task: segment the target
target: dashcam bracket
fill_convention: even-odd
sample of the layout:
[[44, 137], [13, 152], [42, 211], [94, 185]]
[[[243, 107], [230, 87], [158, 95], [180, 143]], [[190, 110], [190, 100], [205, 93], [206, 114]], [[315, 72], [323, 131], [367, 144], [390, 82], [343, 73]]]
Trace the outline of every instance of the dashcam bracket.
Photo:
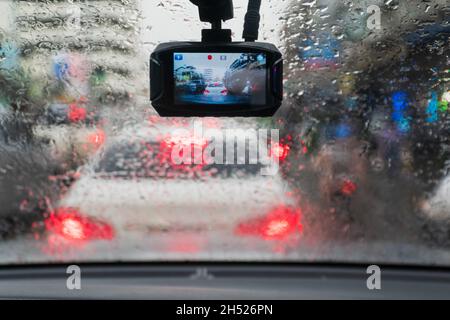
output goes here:
[[206, 43], [223, 42], [225, 43], [232, 42], [232, 32], [228, 29], [222, 29], [222, 21], [231, 20], [234, 16], [233, 4], [232, 0], [190, 0], [194, 5], [198, 6], [200, 21], [211, 23], [212, 27], [211, 29], [202, 29], [202, 42]]

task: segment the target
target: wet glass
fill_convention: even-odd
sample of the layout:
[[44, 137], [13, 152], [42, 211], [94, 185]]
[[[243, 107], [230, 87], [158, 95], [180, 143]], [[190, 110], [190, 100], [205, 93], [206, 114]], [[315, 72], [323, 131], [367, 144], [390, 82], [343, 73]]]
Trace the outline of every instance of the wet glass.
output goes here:
[[[2, 1], [0, 8], [0, 264], [15, 264], [84, 261], [279, 261], [450, 266], [450, 59], [449, 55], [450, 7], [445, 0], [356, 1], [307, 0], [263, 1], [260, 39], [278, 45], [284, 55], [284, 104], [273, 118], [203, 118], [199, 119], [159, 118], [149, 103], [148, 57], [158, 43], [174, 40], [199, 40], [202, 23], [198, 22], [196, 8], [186, 0], [158, 1]], [[240, 40], [246, 0], [235, 0], [237, 18], [224, 24], [234, 29], [234, 40]], [[229, 95], [224, 79], [217, 79], [206, 70], [200, 70], [206, 85], [218, 95]], [[244, 96], [256, 89], [245, 83], [240, 90]], [[266, 146], [266, 154], [257, 151]]]

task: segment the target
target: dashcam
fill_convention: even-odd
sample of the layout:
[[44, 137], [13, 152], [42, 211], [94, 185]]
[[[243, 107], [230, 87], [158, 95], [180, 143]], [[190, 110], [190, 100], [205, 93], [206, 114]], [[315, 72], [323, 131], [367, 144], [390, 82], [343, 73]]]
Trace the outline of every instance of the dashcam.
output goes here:
[[[209, 20], [204, 8], [197, 3], [201, 12], [200, 16], [213, 24], [213, 30], [202, 30], [203, 37], [202, 42], [173, 42], [160, 44], [151, 55], [150, 62], [150, 85], [152, 105], [161, 116], [272, 116], [281, 105], [282, 95], [283, 61], [281, 53], [274, 45], [267, 43], [254, 42], [257, 37], [257, 25], [245, 21], [247, 26], [244, 30], [245, 42], [231, 42], [231, 30], [222, 30], [217, 20]], [[222, 4], [222, 11], [224, 3], [232, 6], [231, 0], [225, 0], [217, 2]], [[230, 19], [229, 7], [222, 15]], [[249, 11], [251, 6], [254, 1], [250, 0]], [[208, 5], [210, 10], [215, 5]], [[213, 19], [217, 19], [216, 11]]]

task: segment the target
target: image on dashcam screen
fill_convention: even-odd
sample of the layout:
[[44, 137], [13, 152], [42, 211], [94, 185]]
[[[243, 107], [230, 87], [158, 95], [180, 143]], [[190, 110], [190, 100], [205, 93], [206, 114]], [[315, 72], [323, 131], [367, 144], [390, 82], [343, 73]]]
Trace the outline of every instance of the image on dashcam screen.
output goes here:
[[217, 104], [230, 105], [237, 104], [264, 105], [266, 102], [266, 55], [262, 53], [174, 53], [174, 65], [175, 99], [175, 104]]

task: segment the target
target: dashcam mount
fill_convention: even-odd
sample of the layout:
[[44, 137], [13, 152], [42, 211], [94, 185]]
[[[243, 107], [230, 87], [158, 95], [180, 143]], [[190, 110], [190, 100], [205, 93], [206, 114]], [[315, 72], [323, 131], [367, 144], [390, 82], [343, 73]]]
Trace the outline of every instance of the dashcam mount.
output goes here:
[[231, 31], [230, 29], [222, 29], [222, 21], [226, 21], [232, 19], [234, 16], [233, 4], [232, 0], [190, 0], [194, 5], [198, 6], [200, 21], [211, 23], [212, 29], [202, 29], [202, 42], [207, 43], [220, 42], [225, 43], [232, 42]]

